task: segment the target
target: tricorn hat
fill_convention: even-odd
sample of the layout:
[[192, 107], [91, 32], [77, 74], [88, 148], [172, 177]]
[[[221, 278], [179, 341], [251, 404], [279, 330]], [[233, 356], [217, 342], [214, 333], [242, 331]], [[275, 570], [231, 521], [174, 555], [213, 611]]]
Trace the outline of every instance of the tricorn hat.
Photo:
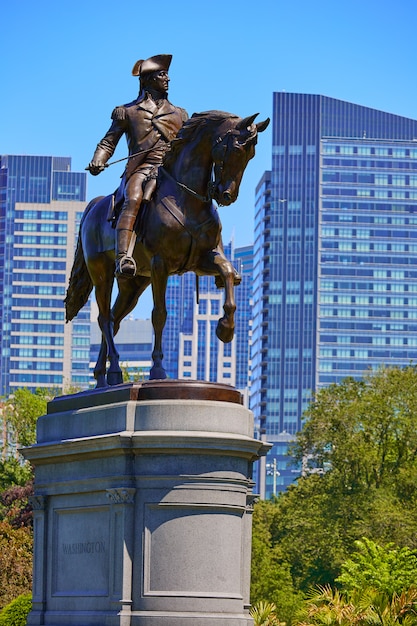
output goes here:
[[146, 60], [138, 60], [135, 64], [132, 70], [132, 76], [140, 76], [146, 73], [158, 71], [168, 71], [172, 59], [172, 55], [167, 55], [164, 54], [151, 57]]

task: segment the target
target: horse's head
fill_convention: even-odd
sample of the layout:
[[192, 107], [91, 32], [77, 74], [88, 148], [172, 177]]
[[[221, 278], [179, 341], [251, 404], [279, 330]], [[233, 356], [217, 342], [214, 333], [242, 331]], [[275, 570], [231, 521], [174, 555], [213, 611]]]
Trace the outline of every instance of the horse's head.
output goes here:
[[214, 180], [210, 185], [210, 195], [219, 205], [226, 206], [231, 204], [237, 199], [242, 177], [248, 162], [254, 156], [258, 133], [264, 131], [270, 122], [269, 118], [262, 122], [255, 124], [254, 121], [258, 113], [244, 119], [231, 117], [221, 124], [220, 133], [214, 144], [212, 151], [212, 156], [214, 167]]

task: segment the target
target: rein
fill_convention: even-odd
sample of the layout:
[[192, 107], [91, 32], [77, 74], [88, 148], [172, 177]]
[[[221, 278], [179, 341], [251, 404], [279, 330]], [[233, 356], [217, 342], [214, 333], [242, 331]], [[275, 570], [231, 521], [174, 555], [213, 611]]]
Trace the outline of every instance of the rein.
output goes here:
[[206, 203], [211, 202], [212, 198], [212, 188], [213, 184], [214, 183], [210, 182], [208, 188], [208, 193], [205, 197], [195, 191], [184, 184], [176, 180], [162, 165], [159, 169], [160, 169], [167, 178], [173, 182], [182, 189], [197, 199], [201, 201]]
[[[201, 195], [191, 188], [175, 179], [163, 166], [160, 166], [160, 171], [162, 170], [163, 174], [169, 179], [182, 189], [195, 198], [206, 203], [213, 201], [213, 193], [215, 185], [215, 180], [210, 180], [208, 187], [206, 196]], [[219, 173], [222, 173], [224, 166], [224, 160], [227, 150], [229, 138], [239, 134], [239, 132], [229, 129], [223, 137], [218, 137], [214, 144], [215, 147], [227, 140], [222, 147], [223, 151], [221, 163], [214, 167], [217, 168]]]

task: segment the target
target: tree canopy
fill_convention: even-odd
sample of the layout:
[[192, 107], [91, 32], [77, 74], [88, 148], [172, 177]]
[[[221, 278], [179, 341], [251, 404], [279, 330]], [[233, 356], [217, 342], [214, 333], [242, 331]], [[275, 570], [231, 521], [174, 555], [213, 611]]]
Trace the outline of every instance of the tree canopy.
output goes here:
[[[384, 368], [370, 373], [362, 380], [346, 379], [342, 383], [318, 390], [304, 416], [304, 425], [296, 440], [293, 452], [304, 467], [304, 475], [270, 504], [273, 508], [268, 520], [270, 546], [279, 548], [283, 563], [288, 565], [295, 591], [306, 593], [313, 586], [340, 585], [343, 566], [358, 550], [358, 541], [372, 541], [384, 550], [391, 543], [391, 550], [417, 550], [417, 368], [411, 365], [403, 368]], [[273, 597], [263, 599], [275, 602]]]
[[38, 418], [42, 415], [46, 413], [48, 401], [52, 399], [51, 392], [45, 389], [39, 389], [33, 392], [26, 388], [18, 388], [14, 392], [5, 403], [4, 416], [11, 430], [14, 441], [20, 446], [29, 446], [36, 442], [36, 423]]
[[[403, 368], [384, 368], [368, 374], [362, 381], [348, 378], [338, 385], [334, 384], [319, 390], [304, 415], [304, 426], [297, 438], [297, 444], [294, 451], [299, 460], [324, 470], [330, 467], [334, 476], [338, 477], [341, 486], [346, 490], [359, 490], [377, 488], [386, 485], [398, 487], [404, 478], [403, 474], [411, 471], [415, 478], [417, 469], [417, 370], [414, 365]], [[415, 496], [417, 485], [413, 491]]]
[[395, 594], [399, 595], [410, 587], [417, 586], [417, 553], [407, 547], [397, 548], [392, 543], [382, 546], [366, 538], [355, 542], [356, 550], [349, 559], [344, 562], [341, 567], [342, 573], [336, 580], [348, 594], [367, 588], [372, 588], [392, 598]]

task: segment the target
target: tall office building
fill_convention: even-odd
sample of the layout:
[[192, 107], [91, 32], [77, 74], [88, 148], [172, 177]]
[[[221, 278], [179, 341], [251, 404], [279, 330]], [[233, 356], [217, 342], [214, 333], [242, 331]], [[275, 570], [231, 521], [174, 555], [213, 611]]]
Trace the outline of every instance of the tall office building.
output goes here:
[[216, 332], [217, 321], [223, 314], [224, 290], [216, 288], [213, 277], [200, 277], [198, 289], [198, 304], [196, 279], [193, 273], [170, 277], [166, 294], [168, 317], [163, 339], [164, 353], [164, 363], [168, 374], [171, 378], [204, 380], [234, 385], [242, 391], [247, 399], [250, 382], [251, 301], [252, 295], [252, 246], [234, 249], [230, 242], [225, 248], [225, 252], [242, 276], [242, 282], [235, 290], [236, 306], [237, 304], [235, 338], [230, 344], [224, 344], [217, 339]]
[[236, 377], [235, 386], [245, 395], [245, 405], [249, 407], [249, 399], [251, 391], [252, 367], [251, 355], [252, 335], [253, 301], [253, 245], [239, 247], [234, 249], [233, 261], [236, 268], [242, 277], [242, 283], [235, 288], [236, 306], [236, 328], [235, 332], [236, 338]]
[[[153, 330], [151, 319], [138, 319], [126, 318], [122, 322], [119, 330], [115, 339], [117, 349], [120, 356], [120, 364], [123, 370], [134, 380], [147, 380], [152, 366]], [[94, 301], [92, 308], [93, 309], [92, 316], [93, 321], [91, 325], [90, 338], [91, 342], [90, 349], [90, 385], [95, 386], [96, 382], [94, 378], [94, 368], [98, 358], [102, 337], [101, 331], [96, 320], [98, 316], [98, 307]]]
[[0, 155], [0, 395], [5, 395], [22, 386], [34, 389], [41, 387], [64, 389], [72, 384], [85, 389], [88, 383], [90, 316], [87, 306], [73, 323], [65, 324], [64, 299], [74, 256], [74, 248], [79, 223], [86, 204], [86, 173], [71, 172], [71, 159], [63, 157]]
[[258, 486], [265, 497], [289, 484], [298, 471], [287, 466], [286, 451], [289, 443], [301, 426], [301, 416], [314, 389], [339, 381], [348, 376], [361, 377], [368, 369], [384, 365], [404, 365], [417, 358], [417, 121], [323, 96], [275, 92], [273, 99], [272, 170], [264, 175], [257, 188], [254, 255], [253, 383], [251, 404], [262, 436], [275, 445], [265, 462]]

